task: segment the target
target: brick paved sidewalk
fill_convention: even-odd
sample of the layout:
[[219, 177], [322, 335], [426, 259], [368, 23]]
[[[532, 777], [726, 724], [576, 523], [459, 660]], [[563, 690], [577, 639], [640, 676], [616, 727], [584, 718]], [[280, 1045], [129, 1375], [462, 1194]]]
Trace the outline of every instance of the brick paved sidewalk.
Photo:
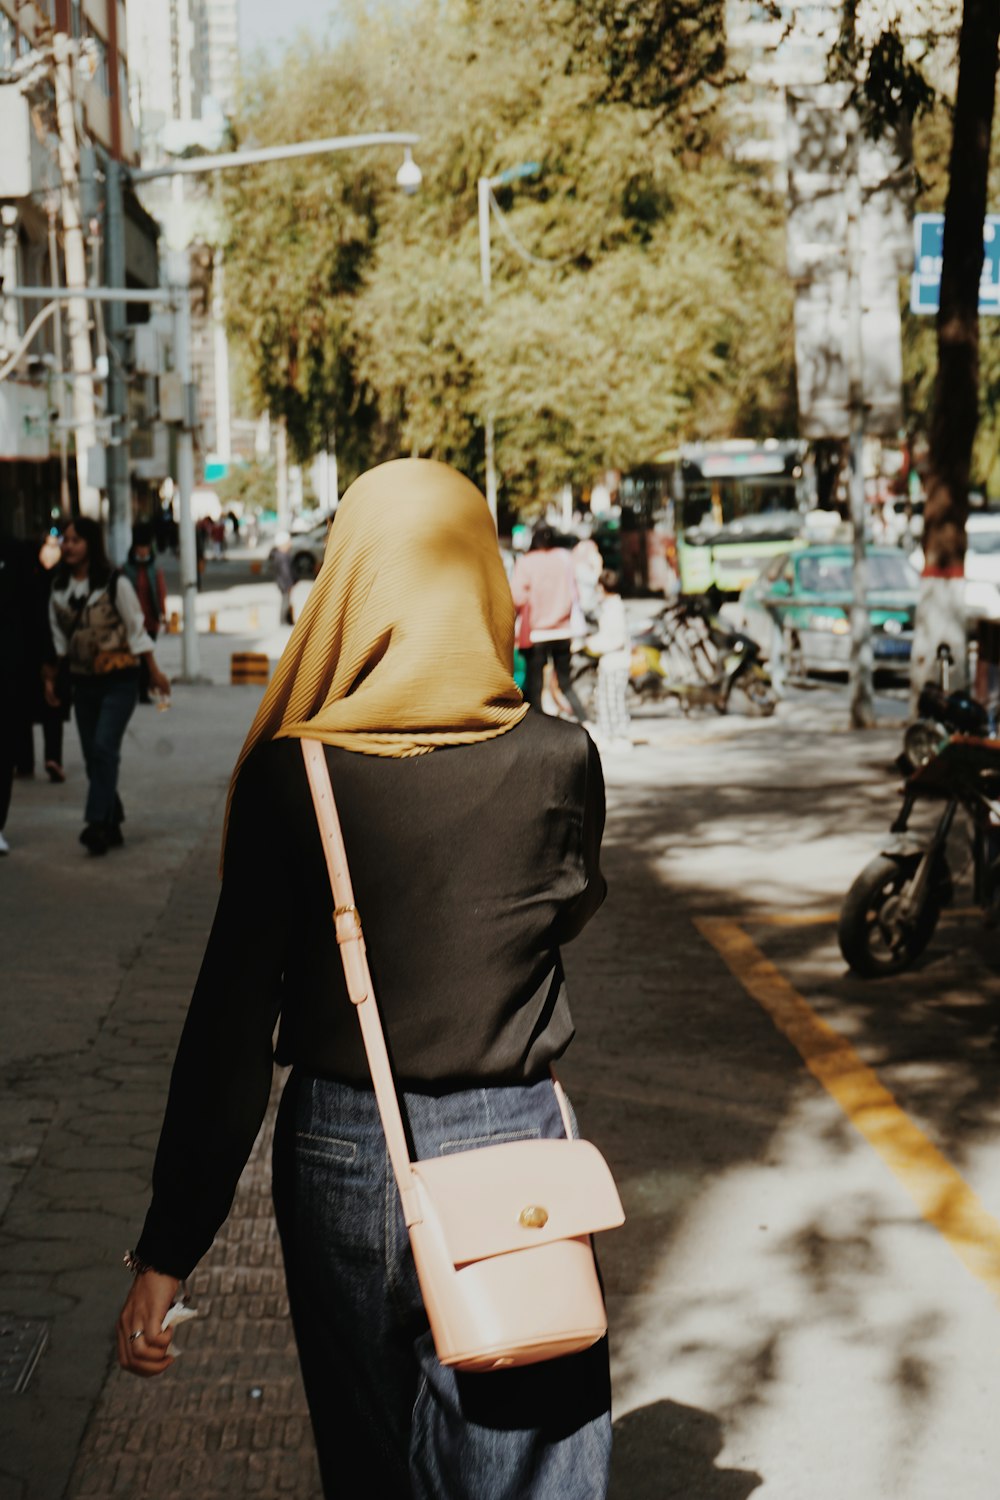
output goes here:
[[321, 1500], [318, 1471], [289, 1319], [279, 1244], [271, 1206], [269, 1155], [275, 1109], [280, 1088], [275, 1088], [267, 1121], [243, 1176], [229, 1220], [188, 1285], [188, 1303], [199, 1310], [199, 1320], [177, 1335], [182, 1352], [175, 1368], [156, 1380], [140, 1381], [115, 1369], [109, 1377], [82, 1446], [68, 1494], [74, 1500], [123, 1495], [135, 1500], [211, 1500], [246, 1495]]

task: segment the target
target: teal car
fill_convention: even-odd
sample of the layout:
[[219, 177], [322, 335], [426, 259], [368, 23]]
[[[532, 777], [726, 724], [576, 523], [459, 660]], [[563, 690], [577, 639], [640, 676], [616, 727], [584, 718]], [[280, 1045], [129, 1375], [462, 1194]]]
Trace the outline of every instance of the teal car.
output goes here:
[[[782, 658], [788, 674], [795, 676], [811, 672], [847, 672], [850, 659], [850, 615], [853, 599], [853, 549], [847, 544], [814, 544], [772, 560], [741, 596], [742, 628], [759, 643], [765, 655]], [[904, 671], [910, 661], [920, 576], [900, 550], [889, 547], [869, 547], [866, 552], [868, 567], [868, 602], [875, 669]]]

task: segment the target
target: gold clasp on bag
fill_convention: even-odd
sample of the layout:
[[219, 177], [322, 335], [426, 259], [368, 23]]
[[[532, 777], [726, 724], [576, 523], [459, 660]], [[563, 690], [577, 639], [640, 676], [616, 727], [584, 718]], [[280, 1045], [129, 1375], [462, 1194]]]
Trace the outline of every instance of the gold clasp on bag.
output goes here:
[[523, 1228], [541, 1229], [547, 1224], [549, 1216], [545, 1208], [538, 1205], [529, 1205], [520, 1212], [518, 1222]]

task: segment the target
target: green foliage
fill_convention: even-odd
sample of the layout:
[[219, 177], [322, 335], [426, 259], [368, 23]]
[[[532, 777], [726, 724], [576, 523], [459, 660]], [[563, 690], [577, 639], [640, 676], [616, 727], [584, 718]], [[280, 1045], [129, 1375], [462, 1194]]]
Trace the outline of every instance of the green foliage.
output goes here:
[[275, 466], [272, 461], [262, 462], [256, 460], [250, 463], [234, 462], [223, 480], [215, 482], [212, 486], [224, 511], [237, 502], [248, 511], [255, 512], [274, 509], [276, 492]]
[[[484, 411], [495, 412], [498, 465], [508, 498], [525, 504], [607, 465], [629, 466], [682, 439], [793, 430], [791, 297], [784, 268], [783, 206], [761, 190], [753, 172], [732, 162], [708, 100], [720, 66], [721, 6], [674, 0], [578, 5], [562, 0], [417, 0], [404, 14], [360, 12], [334, 48], [290, 53], [280, 73], [263, 70], [253, 78], [237, 128], [240, 140], [254, 144], [389, 129], [417, 130], [424, 188], [413, 200], [400, 196], [392, 183], [398, 158], [384, 149], [297, 161], [223, 179], [231, 328], [249, 357], [246, 381], [259, 404], [286, 418], [293, 451], [304, 459], [334, 432], [343, 475], [400, 452], [441, 456], [482, 479]], [[480, 280], [476, 180], [529, 159], [541, 162], [540, 174], [497, 190], [498, 206], [521, 251], [492, 223], [492, 297], [487, 308]]]
[[574, 65], [604, 74], [603, 100], [666, 113], [670, 111], [674, 124], [688, 141], [702, 139], [698, 120], [717, 103], [718, 91], [727, 78], [724, 0], [567, 0], [541, 0], [556, 25], [565, 24], [572, 39]]

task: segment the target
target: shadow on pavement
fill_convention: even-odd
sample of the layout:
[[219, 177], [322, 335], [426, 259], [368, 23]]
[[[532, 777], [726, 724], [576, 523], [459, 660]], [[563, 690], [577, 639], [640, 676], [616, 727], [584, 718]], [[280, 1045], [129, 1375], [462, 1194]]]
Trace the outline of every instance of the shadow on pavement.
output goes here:
[[[607, 1153], [622, 1191], [628, 1223], [600, 1247], [611, 1304], [613, 1365], [619, 1401], [648, 1398], [651, 1366], [662, 1391], [697, 1394], [692, 1408], [667, 1400], [637, 1408], [616, 1423], [614, 1496], [733, 1497], [752, 1493], [760, 1476], [715, 1471], [710, 1461], [721, 1448], [719, 1420], [698, 1408], [708, 1404], [738, 1430], [787, 1394], [803, 1337], [868, 1351], [901, 1429], [913, 1440], [942, 1386], [934, 1347], [943, 1336], [942, 1303], [927, 1287], [886, 1308], [882, 1291], [897, 1272], [892, 1239], [910, 1218], [892, 1192], [882, 1193], [852, 1173], [859, 1156], [858, 1135], [806, 1075], [801, 1059], [691, 924], [695, 913], [727, 915], [739, 922], [821, 1017], [843, 1035], [959, 1170], [977, 1142], [1000, 1131], [1000, 1054], [993, 1047], [1000, 1011], [996, 937], [976, 932], [975, 919], [946, 921], [917, 971], [871, 985], [848, 976], [836, 946], [836, 925], [754, 926], [776, 912], [836, 911], [848, 885], [882, 840], [896, 806], [896, 782], [885, 773], [890, 737], [820, 739], [783, 732], [660, 758], [662, 786], [628, 768], [628, 793], [613, 795], [603, 861], [611, 890], [606, 910], [566, 955], [571, 998], [580, 1033], [563, 1069], [585, 1127]], [[764, 1205], [806, 1148], [814, 1163], [793, 1188], [793, 1209], [771, 1220]], [[719, 1243], [720, 1226], [752, 1250], [745, 1263]], [[670, 1469], [679, 1459], [691, 1467], [675, 1486]]]
[[688, 1500], [695, 1495], [700, 1500], [744, 1500], [764, 1482], [759, 1474], [748, 1471], [716, 1468], [715, 1461], [723, 1446], [723, 1429], [717, 1416], [666, 1399], [630, 1412], [614, 1423], [614, 1464], [609, 1500]]

